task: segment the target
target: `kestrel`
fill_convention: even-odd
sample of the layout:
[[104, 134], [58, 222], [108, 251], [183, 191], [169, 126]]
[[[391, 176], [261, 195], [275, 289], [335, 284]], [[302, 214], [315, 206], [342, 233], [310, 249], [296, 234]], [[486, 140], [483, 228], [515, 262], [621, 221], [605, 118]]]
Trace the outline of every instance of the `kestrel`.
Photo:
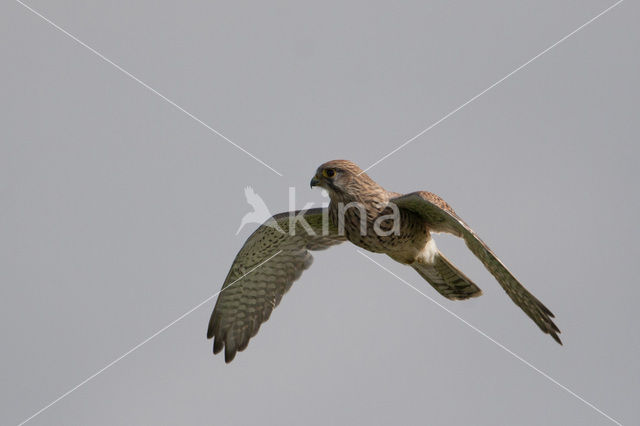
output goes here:
[[554, 315], [516, 279], [489, 248], [443, 199], [432, 193], [424, 191], [413, 192], [404, 195], [386, 190], [375, 182], [354, 163], [344, 160], [334, 160], [320, 165], [311, 181], [311, 187], [320, 186], [328, 191], [330, 203], [327, 209], [314, 208], [305, 211], [287, 212], [275, 215], [258, 228], [248, 239], [237, 255], [226, 278], [209, 322], [207, 337], [214, 338], [213, 351], [217, 355], [224, 347], [226, 363], [232, 361], [238, 351], [243, 351], [291, 286], [311, 264], [313, 259], [309, 251], [325, 249], [348, 240], [357, 246], [372, 252], [386, 254], [397, 262], [411, 266], [444, 297], [455, 301], [481, 296], [481, 290], [440, 252], [431, 236], [432, 232], [443, 232], [452, 234], [463, 239], [470, 250], [496, 279], [509, 296], [540, 328], [560, 344], [559, 330], [552, 320]]

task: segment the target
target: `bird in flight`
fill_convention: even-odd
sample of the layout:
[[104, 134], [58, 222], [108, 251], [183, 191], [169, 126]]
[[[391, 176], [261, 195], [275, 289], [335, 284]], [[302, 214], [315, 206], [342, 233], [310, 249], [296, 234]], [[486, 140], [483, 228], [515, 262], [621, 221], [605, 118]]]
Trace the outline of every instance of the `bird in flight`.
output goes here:
[[387, 191], [374, 181], [355, 164], [346, 160], [334, 160], [323, 164], [318, 168], [309, 185], [326, 189], [331, 200], [328, 207], [281, 213], [273, 216], [257, 229], [247, 240], [236, 256], [219, 295], [208, 326], [207, 338], [214, 338], [213, 349], [214, 355], [225, 349], [225, 362], [231, 362], [238, 351], [243, 351], [291, 286], [312, 263], [310, 251], [321, 250], [346, 241], [371, 252], [383, 253], [400, 263], [410, 266], [442, 295], [450, 300], [462, 300], [482, 295], [480, 288], [450, 262], [437, 248], [431, 234], [444, 232], [462, 238], [471, 251], [495, 278], [515, 304], [521, 308], [543, 332], [549, 334], [560, 345], [559, 330], [552, 320], [554, 314], [547, 308], [520, 283], [491, 250], [442, 198], [430, 192], [420, 191], [404, 194]]

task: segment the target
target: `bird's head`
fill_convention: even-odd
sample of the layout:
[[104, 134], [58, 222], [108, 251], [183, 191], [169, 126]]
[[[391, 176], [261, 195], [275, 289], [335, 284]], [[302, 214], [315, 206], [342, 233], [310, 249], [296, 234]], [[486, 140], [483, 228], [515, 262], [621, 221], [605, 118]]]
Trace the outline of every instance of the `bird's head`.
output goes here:
[[362, 193], [368, 187], [377, 186], [377, 184], [353, 162], [346, 160], [332, 160], [319, 166], [314, 176], [311, 180], [310, 185], [312, 188], [318, 186], [327, 190], [331, 198], [355, 198], [355, 195]]

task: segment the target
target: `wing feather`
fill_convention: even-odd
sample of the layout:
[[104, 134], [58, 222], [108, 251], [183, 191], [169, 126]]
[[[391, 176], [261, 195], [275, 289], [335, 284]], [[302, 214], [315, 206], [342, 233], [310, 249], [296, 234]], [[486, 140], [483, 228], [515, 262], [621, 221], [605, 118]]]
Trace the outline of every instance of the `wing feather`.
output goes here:
[[224, 347], [226, 363], [232, 361], [238, 351], [245, 350], [251, 337], [256, 335], [262, 323], [268, 320], [273, 310], [291, 286], [312, 263], [313, 259], [308, 250], [321, 250], [342, 242], [346, 239], [338, 234], [334, 227], [327, 228], [328, 234], [324, 236], [322, 231], [323, 209], [308, 209], [302, 215], [316, 235], [311, 235], [296, 221], [295, 234], [289, 233], [290, 213], [286, 212], [273, 216], [256, 230], [247, 240], [237, 255], [226, 278], [212, 314], [207, 333], [207, 338], [214, 338], [213, 353], [219, 353]]
[[447, 232], [463, 238], [467, 246], [495, 278], [513, 301], [517, 305], [536, 323], [543, 332], [551, 335], [556, 342], [562, 344], [558, 335], [560, 331], [551, 318], [555, 318], [553, 313], [545, 306], [522, 285], [491, 250], [475, 233], [454, 211], [446, 202], [431, 192], [419, 191], [396, 197], [389, 200], [400, 208], [409, 210], [422, 216], [430, 228], [437, 232]]

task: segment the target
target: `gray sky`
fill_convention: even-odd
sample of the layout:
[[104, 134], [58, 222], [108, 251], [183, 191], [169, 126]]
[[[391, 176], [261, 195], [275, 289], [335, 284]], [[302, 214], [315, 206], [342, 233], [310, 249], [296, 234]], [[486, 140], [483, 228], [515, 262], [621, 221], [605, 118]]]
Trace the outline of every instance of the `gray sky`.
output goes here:
[[[344, 157], [366, 167], [614, 3], [602, 1], [366, 2], [226, 2], [105, 2], [29, 0], [28, 4], [282, 173], [281, 178], [12, 0], [0, 3], [0, 197], [0, 402], [0, 423], [16, 425], [218, 290], [236, 253], [253, 228], [234, 233], [247, 210], [242, 188], [251, 184], [274, 212], [288, 209], [288, 186], [297, 187], [298, 205], [324, 199], [307, 185], [319, 163]], [[640, 6], [628, 0], [368, 172], [387, 189], [402, 192], [423, 189], [441, 194], [496, 252], [522, 282], [555, 313], [565, 346], [561, 347], [541, 332], [509, 299], [460, 240], [439, 236], [439, 247], [484, 290], [484, 297], [463, 303], [444, 300], [412, 270], [376, 254], [375, 259], [626, 426], [639, 423], [640, 341], [637, 325], [639, 259], [638, 142]], [[613, 423], [363, 257], [347, 244], [316, 254], [315, 264], [294, 286], [246, 350], [227, 366], [204, 337], [213, 300], [32, 420], [29, 425], [200, 424], [288, 424], [605, 425]]]

